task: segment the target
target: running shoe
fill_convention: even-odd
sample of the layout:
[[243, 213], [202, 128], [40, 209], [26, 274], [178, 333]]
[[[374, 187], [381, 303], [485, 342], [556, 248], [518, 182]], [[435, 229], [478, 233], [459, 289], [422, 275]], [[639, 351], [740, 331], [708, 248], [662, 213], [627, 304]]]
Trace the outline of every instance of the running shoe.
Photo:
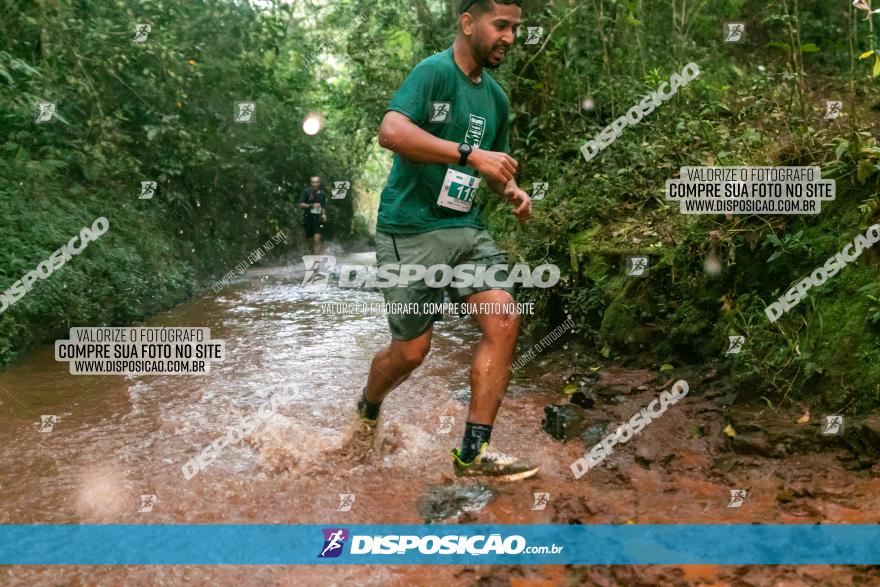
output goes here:
[[362, 436], [368, 436], [373, 434], [376, 430], [378, 426], [378, 419], [372, 419], [367, 417], [365, 409], [366, 405], [362, 397], [357, 403], [358, 425], [358, 434]]
[[513, 481], [525, 479], [533, 476], [538, 472], [540, 465], [518, 458], [509, 456], [491, 449], [488, 444], [484, 441], [479, 455], [470, 463], [463, 462], [460, 457], [460, 450], [452, 449], [453, 462], [456, 475], [461, 477], [484, 478], [493, 479], [501, 481]]

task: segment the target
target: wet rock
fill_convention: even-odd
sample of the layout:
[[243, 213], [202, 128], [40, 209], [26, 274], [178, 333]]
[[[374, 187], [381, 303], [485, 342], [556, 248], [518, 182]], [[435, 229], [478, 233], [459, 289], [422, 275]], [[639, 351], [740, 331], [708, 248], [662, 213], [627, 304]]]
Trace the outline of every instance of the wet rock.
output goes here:
[[780, 489], [777, 493], [776, 499], [781, 503], [786, 504], [784, 503], [789, 503], [795, 500], [796, 498], [791, 492], [785, 489]]
[[737, 396], [737, 392], [732, 392], [719, 396], [721, 397], [716, 398], [714, 402], [716, 407], [721, 408], [725, 408], [731, 406], [736, 400]]
[[870, 466], [880, 459], [880, 416], [871, 416], [844, 428], [843, 442], [846, 446], [857, 458], [861, 465]]
[[769, 441], [773, 444], [782, 444], [790, 447], [796, 450], [808, 450], [817, 446], [819, 442], [816, 428], [778, 419], [773, 419], [765, 422], [761, 422], [761, 429], [766, 434]]
[[815, 498], [816, 494], [814, 488], [807, 483], [797, 483], [799, 484], [794, 484], [784, 487], [784, 491], [790, 493], [793, 497], [800, 498], [804, 497], [811, 498]]
[[732, 447], [734, 451], [739, 454], [747, 454], [767, 457], [774, 456], [775, 452], [775, 446], [770, 443], [766, 434], [760, 431], [741, 433], [732, 439]]
[[560, 388], [567, 384], [572, 382], [572, 380], [577, 373], [571, 369], [563, 371], [552, 369], [538, 378], [542, 384], [552, 388]]
[[590, 424], [581, 434], [581, 438], [586, 450], [589, 450], [603, 439], [607, 434], [606, 432], [609, 422], [605, 420]]
[[595, 399], [586, 393], [582, 391], [578, 391], [571, 395], [570, 402], [573, 404], [585, 409], [592, 409], [595, 404]]
[[779, 458], [798, 453], [821, 452], [846, 448], [853, 457], [843, 459], [850, 461], [848, 467], [857, 469], [869, 467], [880, 461], [880, 416], [873, 416], [856, 421], [847, 418], [843, 436], [821, 435], [821, 424], [817, 422], [810, 424], [797, 424], [794, 418], [780, 418], [768, 416], [757, 416], [742, 409], [734, 407], [728, 415], [731, 424], [737, 433], [736, 437], [729, 439], [730, 447], [737, 454]]
[[576, 405], [569, 404], [561, 405], [551, 404], [544, 407], [545, 415], [542, 421], [542, 428], [555, 439], [565, 442], [577, 436], [582, 432], [586, 425], [584, 421], [585, 415], [583, 409]]
[[704, 384], [713, 381], [717, 379], [719, 375], [717, 369], [712, 368], [701, 375], [700, 382]]
[[880, 415], [874, 415], [865, 419], [860, 423], [864, 433], [865, 433], [874, 446], [880, 447]]
[[702, 438], [702, 437], [706, 436], [705, 426], [701, 424], [692, 424], [688, 430], [688, 437], [692, 439]]
[[599, 379], [596, 385], [598, 391], [606, 395], [628, 394], [640, 387], [649, 383], [655, 380], [657, 376], [655, 372], [647, 370], [637, 369], [628, 369], [616, 367], [610, 367], [599, 371]]
[[779, 458], [783, 458], [789, 456], [789, 451], [787, 445], [780, 443], [776, 445], [775, 444], [774, 449], [773, 456]]
[[734, 454], [724, 454], [714, 459], [711, 465], [711, 469], [725, 473], [730, 473], [739, 462], [740, 459]]
[[595, 513], [589, 506], [585, 497], [581, 495], [562, 495], [551, 501], [552, 507], [554, 511], [553, 516], [553, 523], [560, 524], [582, 524]]
[[418, 509], [425, 523], [435, 523], [458, 516], [468, 517], [470, 512], [480, 511], [498, 495], [496, 490], [488, 486], [480, 484], [454, 485], [437, 485], [429, 487], [427, 491], [419, 500]]
[[642, 442], [638, 444], [635, 453], [635, 462], [647, 469], [653, 463], [667, 464], [675, 457], [675, 453], [667, 447], [659, 443]]
[[797, 424], [794, 420], [770, 416], [757, 416], [745, 411], [732, 409], [729, 414], [732, 427], [737, 431], [737, 437], [730, 440], [733, 450], [741, 454], [753, 454], [778, 458], [787, 454], [823, 450], [827, 447], [816, 426]]

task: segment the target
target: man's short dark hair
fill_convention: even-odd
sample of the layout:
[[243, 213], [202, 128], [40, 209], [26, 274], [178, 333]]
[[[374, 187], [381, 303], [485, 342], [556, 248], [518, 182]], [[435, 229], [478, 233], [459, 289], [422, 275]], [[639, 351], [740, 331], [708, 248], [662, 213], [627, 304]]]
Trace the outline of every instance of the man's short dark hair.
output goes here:
[[[494, 0], [461, 0], [459, 6], [459, 13], [469, 12], [475, 16], [480, 16], [493, 10], [495, 4]], [[512, 4], [514, 3], [522, 7], [522, 0], [501, 0], [498, 4]]]
[[475, 2], [471, 3], [471, 5], [464, 10], [461, 11], [462, 13], [469, 12], [475, 16], [480, 16], [486, 13], [491, 11], [493, 8], [493, 4], [492, 0], [478, 0]]

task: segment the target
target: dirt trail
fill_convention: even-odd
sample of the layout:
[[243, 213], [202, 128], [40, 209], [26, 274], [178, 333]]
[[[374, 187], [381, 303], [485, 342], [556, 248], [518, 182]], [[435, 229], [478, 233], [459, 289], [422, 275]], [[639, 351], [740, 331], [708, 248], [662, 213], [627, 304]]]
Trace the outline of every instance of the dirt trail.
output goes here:
[[[210, 326], [212, 338], [226, 341], [228, 358], [205, 377], [72, 377], [46, 346], [0, 375], [0, 483], [3, 499], [1, 523], [286, 523], [340, 525], [360, 523], [611, 523], [875, 523], [880, 521], [880, 467], [876, 463], [876, 424], [847, 424], [851, 435], [843, 440], [820, 435], [820, 413], [799, 425], [800, 414], [750, 407], [712, 368], [680, 368], [662, 375], [649, 369], [606, 368], [577, 375], [571, 366], [577, 343], [557, 344], [518, 373], [503, 404], [492, 441], [500, 449], [540, 458], [544, 464], [539, 476], [518, 484], [477, 484], [453, 479], [448, 450], [458, 443], [467, 412], [469, 354], [479, 335], [471, 321], [451, 319], [438, 326], [431, 354], [413, 377], [386, 399], [376, 451], [365, 456], [352, 449], [353, 404], [375, 350], [388, 339], [382, 316], [336, 316], [322, 313], [322, 302], [380, 302], [378, 292], [332, 289], [317, 294], [301, 292], [302, 265], [254, 270], [216, 295], [204, 295], [152, 319], [145, 325]], [[708, 565], [676, 567], [438, 566], [426, 567], [2, 567], [0, 583], [13, 585], [226, 584], [249, 585], [880, 585], [880, 569], [865, 567], [728, 567]], [[583, 477], [575, 480], [569, 467], [601, 434], [604, 421], [612, 429], [629, 418], [678, 378], [689, 382], [689, 394]], [[212, 466], [187, 482], [179, 466], [291, 381], [299, 384], [299, 395], [240, 445], [228, 448]], [[569, 403], [562, 389], [573, 381], [595, 405], [584, 412], [585, 437], [561, 443], [541, 429], [545, 405]], [[57, 427], [49, 434], [38, 432], [41, 414], [59, 415]], [[728, 508], [731, 488], [749, 491], [741, 508]], [[140, 494], [157, 494], [153, 512], [139, 514]], [[339, 494], [356, 494], [352, 511], [338, 512]], [[532, 510], [537, 492], [550, 494], [546, 510]], [[442, 431], [441, 415], [455, 418], [450, 431]], [[348, 262], [370, 263], [369, 255], [349, 255]], [[735, 439], [723, 431], [730, 423], [737, 432]]]

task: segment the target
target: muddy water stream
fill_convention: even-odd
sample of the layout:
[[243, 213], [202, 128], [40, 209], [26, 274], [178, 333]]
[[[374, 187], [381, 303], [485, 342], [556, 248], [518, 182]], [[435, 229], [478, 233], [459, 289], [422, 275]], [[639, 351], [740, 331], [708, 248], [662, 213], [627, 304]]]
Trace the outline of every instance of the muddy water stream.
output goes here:
[[[449, 449], [458, 444], [467, 414], [469, 358], [480, 333], [469, 319], [449, 318], [436, 326], [431, 353], [415, 375], [386, 399], [376, 451], [365, 457], [350, 448], [354, 402], [364, 382], [373, 353], [390, 338], [384, 316], [323, 314], [321, 303], [381, 302], [379, 292], [336, 288], [310, 293], [301, 288], [303, 265], [254, 269], [215, 295], [212, 291], [150, 319], [143, 326], [210, 327], [212, 338], [226, 341], [227, 357], [205, 376], [71, 376], [66, 363], [55, 362], [52, 346], [40, 348], [0, 376], [0, 523], [265, 523], [269, 524], [442, 523], [877, 523], [880, 519], [880, 469], [846, 470], [833, 453], [814, 453], [780, 459], [740, 455], [719, 468], [717, 459], [725, 453], [724, 417], [708, 389], [694, 373], [689, 396], [595, 469], [576, 481], [568, 466], [585, 451], [581, 441], [557, 442], [540, 428], [545, 404], [565, 402], [553, 370], [563, 371], [571, 352], [559, 346], [526, 367], [510, 386], [492, 436], [497, 448], [542, 460], [540, 476], [520, 483], [479, 486], [452, 478]], [[470, 566], [330, 567], [258, 566], [24, 567], [0, 567], [0, 584], [147, 585], [159, 584], [286, 585], [465, 585], [666, 584], [747, 585], [880, 584], [878, 570], [852, 567], [502, 567]], [[292, 384], [299, 386], [297, 396], [241, 443], [227, 447], [207, 469], [186, 481], [180, 465]], [[620, 390], [614, 402], [598, 402], [594, 415], [613, 421], [624, 421], [658, 395], [647, 383], [653, 375], [622, 370], [607, 373]], [[750, 489], [743, 508], [727, 508], [730, 488]], [[338, 255], [340, 262], [371, 264], [372, 253]], [[536, 491], [551, 494], [545, 510], [532, 510]], [[340, 493], [356, 495], [351, 511], [338, 511]], [[41, 415], [59, 416], [51, 432], [40, 432]], [[139, 512], [141, 495], [157, 496], [151, 512]], [[441, 416], [455, 417], [450, 433], [442, 431]]]

